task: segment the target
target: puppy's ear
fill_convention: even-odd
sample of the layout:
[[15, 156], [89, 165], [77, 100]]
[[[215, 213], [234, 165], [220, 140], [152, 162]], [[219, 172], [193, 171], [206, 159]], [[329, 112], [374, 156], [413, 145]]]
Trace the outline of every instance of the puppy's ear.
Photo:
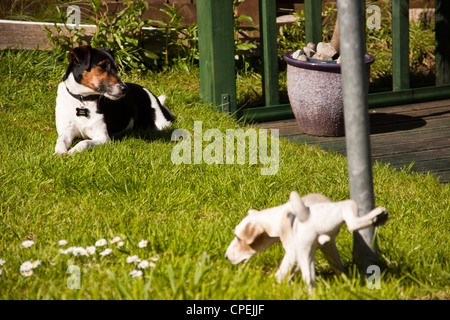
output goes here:
[[258, 223], [252, 222], [248, 222], [238, 235], [237, 233], [236, 236], [241, 240], [250, 245], [255, 242], [256, 238], [266, 231], [264, 230], [262, 225]]
[[74, 65], [78, 64], [84, 68], [82, 69], [89, 69], [90, 65], [90, 60], [91, 47], [89, 46], [79, 46], [81, 47], [74, 48], [69, 54], [71, 61]]
[[253, 209], [249, 209], [248, 211], [248, 215], [254, 214], [260, 212], [257, 210]]

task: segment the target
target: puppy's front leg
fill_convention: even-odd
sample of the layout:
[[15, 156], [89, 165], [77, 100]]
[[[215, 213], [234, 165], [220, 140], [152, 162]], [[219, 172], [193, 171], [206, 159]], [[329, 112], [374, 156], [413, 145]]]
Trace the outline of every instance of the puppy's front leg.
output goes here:
[[293, 250], [286, 250], [285, 254], [279, 267], [275, 275], [278, 282], [279, 283], [281, 283], [286, 277], [290, 272], [294, 266], [296, 261], [295, 260], [295, 254]]

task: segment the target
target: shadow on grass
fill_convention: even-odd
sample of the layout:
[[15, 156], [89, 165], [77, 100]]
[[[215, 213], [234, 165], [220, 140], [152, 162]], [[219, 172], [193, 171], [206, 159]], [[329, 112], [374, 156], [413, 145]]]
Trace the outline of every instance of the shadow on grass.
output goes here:
[[130, 131], [125, 132], [117, 136], [116, 136], [111, 140], [120, 141], [126, 138], [133, 138], [142, 140], [147, 141], [154, 141], [171, 142], [172, 132], [176, 129], [168, 128], [163, 130], [158, 131], [151, 129], [134, 129]]

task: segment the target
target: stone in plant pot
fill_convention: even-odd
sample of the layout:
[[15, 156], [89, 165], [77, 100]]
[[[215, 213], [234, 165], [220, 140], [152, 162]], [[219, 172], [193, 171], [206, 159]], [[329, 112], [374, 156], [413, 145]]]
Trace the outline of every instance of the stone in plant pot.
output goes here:
[[[292, 58], [293, 50], [284, 54], [284, 59], [287, 63], [287, 87], [290, 104], [300, 129], [303, 133], [318, 136], [342, 136], [345, 134], [344, 121], [343, 98], [340, 70], [342, 66], [334, 61], [323, 62], [308, 57], [308, 61], [300, 61]], [[368, 79], [370, 75], [370, 65], [374, 62], [375, 58], [369, 54], [365, 54], [365, 60]]]

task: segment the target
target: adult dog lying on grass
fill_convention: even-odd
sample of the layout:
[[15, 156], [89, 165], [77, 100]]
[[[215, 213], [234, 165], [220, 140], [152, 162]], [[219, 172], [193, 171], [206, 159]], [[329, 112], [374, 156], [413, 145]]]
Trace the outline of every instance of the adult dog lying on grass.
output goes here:
[[[174, 119], [173, 114], [164, 105], [166, 97], [162, 95], [158, 98], [146, 88], [132, 83], [124, 83], [117, 74], [117, 64], [114, 59], [112, 51], [108, 49], [96, 49], [89, 46], [80, 46], [70, 51], [70, 61], [62, 81], [58, 87], [58, 95], [56, 101], [56, 127], [59, 134], [55, 148], [55, 154], [71, 154], [106, 143], [113, 137], [125, 131], [135, 128], [151, 128], [157, 130], [161, 130], [169, 126]], [[77, 136], [84, 139], [68, 150]]]

